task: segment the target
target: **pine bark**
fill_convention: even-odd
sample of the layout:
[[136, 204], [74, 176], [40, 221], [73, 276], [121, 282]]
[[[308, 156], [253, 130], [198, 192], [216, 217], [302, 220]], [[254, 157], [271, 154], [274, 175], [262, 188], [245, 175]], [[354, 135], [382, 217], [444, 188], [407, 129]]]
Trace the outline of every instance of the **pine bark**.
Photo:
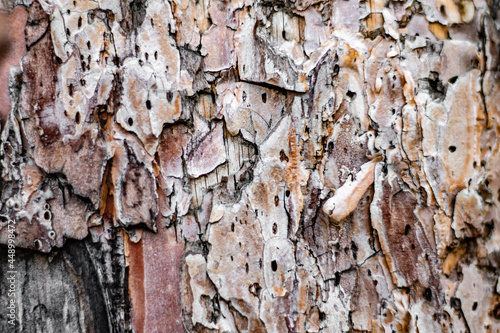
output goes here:
[[[499, 332], [500, 328], [500, 13], [497, 0], [322, 1], [107, 0], [103, 1], [2, 0], [0, 16], [0, 113], [3, 117], [0, 138], [0, 280], [0, 332]], [[9, 324], [4, 305], [9, 304], [9, 225], [15, 223], [16, 327]]]

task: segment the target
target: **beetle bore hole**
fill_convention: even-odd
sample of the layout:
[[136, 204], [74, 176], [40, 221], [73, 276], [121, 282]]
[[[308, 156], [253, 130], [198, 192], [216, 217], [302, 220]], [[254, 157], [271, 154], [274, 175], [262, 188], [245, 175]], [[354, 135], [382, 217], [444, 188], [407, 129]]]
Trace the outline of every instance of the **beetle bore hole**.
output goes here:
[[132, 118], [128, 118], [128, 122], [129, 126], [132, 126], [133, 124], [133, 119]]
[[449, 146], [448, 148], [451, 153], [452, 151], [452, 153], [456, 151], [456, 146]]
[[433, 301], [432, 300], [432, 292], [430, 288], [426, 288], [424, 292], [424, 298], [429, 302]]
[[407, 235], [408, 235], [411, 229], [410, 225], [407, 224], [405, 228], [404, 234]]
[[75, 116], [75, 120], [76, 124], [79, 124], [80, 122], [80, 114], [78, 111]]
[[275, 223], [274, 222], [273, 226], [272, 230], [273, 228], [273, 234], [276, 234], [277, 232], [277, 224]]
[[267, 102], [267, 93], [262, 93], [261, 98], [262, 96], [262, 102], [265, 103]]
[[146, 106], [148, 110], [150, 110], [152, 106], [151, 103], [151, 101], [149, 100], [146, 101]]
[[277, 264], [276, 260], [273, 260], [271, 263], [271, 267], [274, 272], [277, 271]]
[[51, 215], [50, 211], [45, 211], [44, 214], [44, 218], [45, 220], [49, 220], [51, 219]]

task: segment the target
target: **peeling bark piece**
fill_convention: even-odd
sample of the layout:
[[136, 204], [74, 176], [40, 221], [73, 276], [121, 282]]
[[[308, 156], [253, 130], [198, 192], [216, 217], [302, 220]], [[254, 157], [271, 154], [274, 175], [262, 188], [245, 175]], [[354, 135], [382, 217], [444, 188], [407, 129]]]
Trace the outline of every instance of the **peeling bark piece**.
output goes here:
[[145, 163], [140, 158], [141, 150], [136, 143], [125, 140], [122, 141], [123, 146], [117, 147], [113, 162], [112, 170], [113, 180], [115, 187], [115, 204], [118, 221], [125, 227], [140, 225], [145, 226], [153, 231], [157, 231], [156, 221], [156, 217], [158, 213], [158, 195], [156, 191], [156, 182], [153, 174]]
[[227, 88], [223, 93], [222, 110], [228, 131], [233, 135], [242, 134], [245, 139], [258, 145], [263, 143], [268, 137], [271, 132], [279, 122], [286, 109], [284, 96], [276, 90], [271, 89], [252, 84], [239, 82], [234, 85]]
[[[480, 71], [474, 70], [463, 77], [459, 78], [453, 87], [447, 90], [444, 106], [430, 102], [425, 111], [426, 116], [421, 119], [423, 131], [424, 170], [437, 201], [447, 215], [451, 215], [451, 201], [454, 195], [467, 186], [468, 182], [473, 178], [475, 166], [479, 165], [479, 139], [482, 127], [478, 121], [483, 109], [482, 104], [474, 102], [480, 100], [479, 89], [477, 79]], [[446, 176], [440, 176], [444, 170]]]
[[164, 130], [160, 138], [160, 142], [157, 151], [161, 173], [164, 178], [171, 177], [182, 178], [184, 174], [183, 167], [183, 156], [186, 151], [186, 149], [191, 137], [189, 130], [185, 125], [175, 125]]
[[117, 114], [117, 122], [125, 129], [134, 132], [139, 138], [149, 153], [152, 155], [157, 147], [157, 138], [161, 133], [164, 123], [172, 123], [179, 119], [182, 111], [181, 98], [179, 94], [166, 91], [163, 84], [156, 78], [157, 76], [152, 66], [146, 65], [140, 66], [138, 59], [130, 59], [124, 65], [124, 96]]
[[461, 0], [456, 2], [451, 0], [436, 0], [436, 6], [444, 17], [448, 20], [449, 23], [468, 23], [474, 18], [475, 8], [474, 4], [472, 0]]
[[212, 246], [207, 258], [207, 269], [208, 275], [223, 299], [227, 300], [236, 311], [248, 319], [248, 329], [251, 331], [263, 326], [260, 320], [259, 307], [260, 289], [264, 287], [263, 266], [263, 243], [260, 226], [255, 219], [255, 213], [249, 210], [245, 198], [243, 201], [227, 208], [230, 214], [225, 214], [223, 218], [218, 222], [210, 225], [207, 231], [207, 240]]
[[458, 193], [455, 199], [455, 206], [452, 227], [454, 229], [456, 237], [461, 238], [469, 237], [470, 238], [480, 235], [484, 230], [484, 218], [487, 213], [483, 200], [475, 190], [465, 189]]
[[[302, 72], [300, 66], [298, 69], [295, 65], [287, 56], [281, 54], [271, 46], [264, 36], [255, 35], [254, 31], [257, 23], [255, 19], [249, 18], [240, 22], [242, 22], [235, 34], [235, 49], [238, 61], [238, 69], [241, 79], [245, 81], [268, 84], [292, 91], [303, 92], [307, 91], [306, 74]], [[243, 17], [244, 13], [239, 14]]]
[[[443, 48], [441, 52], [442, 56], [442, 64], [439, 73], [440, 78], [446, 82], [453, 78], [463, 75], [473, 68], [477, 68], [481, 60], [477, 47], [475, 44], [468, 41], [444, 41]], [[460, 52], [460, 57], [456, 56], [457, 52]]]
[[472, 264], [473, 265], [463, 267], [463, 279], [458, 288], [455, 296], [456, 296], [460, 303], [462, 312], [465, 317], [467, 323], [471, 330], [476, 330], [480, 331], [495, 323], [495, 321], [488, 317], [493, 294], [494, 286], [491, 282], [486, 281], [476, 265]]
[[215, 169], [218, 166], [226, 162], [227, 157], [223, 135], [223, 124], [219, 123], [202, 139], [200, 143], [190, 150], [192, 151], [187, 155], [186, 163], [187, 171], [190, 177], [196, 178], [209, 173]]
[[205, 71], [215, 72], [230, 68], [235, 63], [234, 42], [234, 32], [226, 26], [228, 21], [229, 21], [230, 9], [229, 3], [217, 2], [218, 3], [211, 2], [209, 5], [208, 11], [212, 19], [213, 23], [207, 31], [202, 35], [201, 44], [201, 52], [204, 57]]
[[437, 290], [438, 286], [434, 273], [434, 261], [435, 256], [418, 219], [414, 212], [417, 204], [416, 200], [410, 192], [400, 189], [395, 180], [391, 181], [382, 175], [382, 165], [375, 169], [375, 190], [374, 199], [371, 205], [371, 213], [374, 227], [378, 233], [382, 250], [387, 259], [390, 270], [393, 277], [394, 284], [401, 287], [411, 285], [417, 281], [423, 286]]
[[333, 197], [327, 200], [323, 207], [323, 211], [336, 223], [342, 222], [356, 207], [359, 201], [364, 194], [367, 188], [373, 184], [375, 166], [378, 161], [374, 160], [362, 165], [360, 171], [352, 178], [346, 181], [344, 185], [337, 189]]

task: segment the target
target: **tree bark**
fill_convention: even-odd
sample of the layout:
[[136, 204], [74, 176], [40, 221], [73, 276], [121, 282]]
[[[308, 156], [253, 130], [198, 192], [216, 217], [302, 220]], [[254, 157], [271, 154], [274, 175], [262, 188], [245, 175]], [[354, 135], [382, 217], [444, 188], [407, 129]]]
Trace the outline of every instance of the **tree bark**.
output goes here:
[[[113, 0], [101, 1], [3, 0], [0, 21], [0, 84], [2, 124], [0, 140], [0, 286], [0, 332], [500, 332], [500, 59], [500, 7], [496, 0], [322, 1], [241, 1]], [[14, 323], [8, 315], [11, 302], [16, 305]]]

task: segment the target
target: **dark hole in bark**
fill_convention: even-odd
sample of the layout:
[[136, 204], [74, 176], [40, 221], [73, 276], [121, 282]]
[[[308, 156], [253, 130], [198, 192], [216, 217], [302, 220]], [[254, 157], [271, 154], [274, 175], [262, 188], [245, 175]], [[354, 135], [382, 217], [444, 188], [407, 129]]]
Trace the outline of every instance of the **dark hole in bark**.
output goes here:
[[449, 146], [448, 148], [451, 153], [452, 151], [452, 153], [456, 151], [456, 146]]
[[249, 269], [248, 263], [245, 263], [245, 270], [248, 275]]
[[429, 302], [433, 301], [432, 300], [432, 292], [430, 288], [426, 288], [424, 292], [424, 298]]
[[80, 122], [80, 114], [78, 111], [75, 116], [75, 120], [76, 124], [79, 124]]
[[357, 260], [357, 254], [358, 250], [357, 245], [353, 242], [355, 241], [351, 241], [351, 249], [354, 261], [355, 260]]
[[148, 110], [150, 110], [152, 106], [151, 105], [151, 101], [149, 100], [146, 101], [146, 106]]
[[285, 193], [286, 197], [289, 197], [290, 195], [290, 191], [288, 190], [287, 189]]
[[265, 103], [267, 102], [267, 93], [262, 93], [261, 98], [262, 96], [262, 102]]
[[276, 234], [277, 232], [277, 225], [275, 222], [273, 225], [273, 234]]
[[450, 77], [449, 82], [452, 84], [454, 84], [458, 78], [459, 77], [455, 76], [451, 78]]
[[408, 235], [411, 229], [410, 225], [407, 224], [405, 228], [404, 234], [407, 235]]
[[478, 303], [479, 302], [474, 302], [472, 306], [472, 310], [475, 311], [477, 309]]
[[273, 260], [271, 263], [271, 267], [273, 271], [277, 271], [277, 264], [276, 260]]
[[132, 126], [133, 124], [133, 119], [132, 118], [128, 118], [128, 122], [129, 126]]
[[288, 162], [289, 160], [287, 156], [283, 150], [281, 150], [280, 153], [280, 160], [281, 162], [285, 161]]
[[51, 216], [50, 212], [49, 211], [45, 211], [44, 215], [44, 219], [46, 220], [50, 220]]
[[340, 284], [340, 273], [338, 272], [336, 272], [335, 275], [334, 285], [337, 286]]
[[330, 154], [332, 153], [334, 148], [334, 144], [333, 142], [329, 142], [327, 148], [328, 153]]
[[233, 222], [231, 225], [231, 231], [234, 232], [235, 226], [235, 225]]
[[490, 313], [496, 320], [500, 320], [500, 303], [497, 303], [493, 309]]
[[339, 72], [339, 68], [340, 69], [338, 64], [336, 64], [334, 65], [333, 74], [335, 76], [337, 76]]
[[356, 93], [351, 91], [347, 91], [346, 95], [352, 100], [356, 98]]

